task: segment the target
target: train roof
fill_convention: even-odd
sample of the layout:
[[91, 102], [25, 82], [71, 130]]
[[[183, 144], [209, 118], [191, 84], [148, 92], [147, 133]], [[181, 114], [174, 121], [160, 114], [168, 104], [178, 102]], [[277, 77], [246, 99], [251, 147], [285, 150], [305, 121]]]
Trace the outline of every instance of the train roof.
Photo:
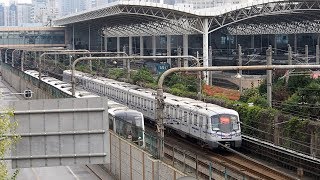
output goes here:
[[[57, 79], [52, 77], [42, 77], [42, 80], [46, 83], [54, 87], [67, 94], [71, 96], [72, 95], [71, 88], [72, 90], [72, 86], [71, 84]], [[135, 110], [130, 109], [126, 106], [119, 103], [115, 102], [111, 100], [108, 100], [108, 111], [116, 112], [117, 113], [121, 113], [122, 111], [127, 112], [134, 113], [142, 115], [141, 113]], [[93, 93], [83, 90], [76, 89], [75, 93], [75, 97], [78, 98], [84, 98], [99, 97], [99, 96]], [[38, 79], [39, 77], [39, 75], [38, 71], [32, 70], [26, 70], [25, 73], [30, 75]]]

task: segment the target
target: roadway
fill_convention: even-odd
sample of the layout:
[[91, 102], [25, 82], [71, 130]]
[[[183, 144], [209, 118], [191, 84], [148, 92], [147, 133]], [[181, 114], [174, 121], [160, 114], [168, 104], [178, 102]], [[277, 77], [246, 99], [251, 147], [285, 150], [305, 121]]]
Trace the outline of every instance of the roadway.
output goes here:
[[[26, 168], [20, 169], [18, 175], [16, 179], [19, 180], [57, 180], [55, 179], [64, 180], [97, 180], [101, 179], [108, 180], [113, 180], [113, 178], [104, 171], [94, 166], [90, 166], [90, 169], [85, 165], [77, 165], [75, 166], [70, 166], [48, 167]], [[6, 83], [2, 81], [2, 76], [0, 76], [0, 110], [5, 110], [9, 103], [9, 101], [17, 101], [21, 98], [20, 95], [12, 95], [8, 94], [16, 92]], [[12, 173], [16, 170], [10, 168], [10, 161], [8, 161], [8, 168], [10, 173]]]

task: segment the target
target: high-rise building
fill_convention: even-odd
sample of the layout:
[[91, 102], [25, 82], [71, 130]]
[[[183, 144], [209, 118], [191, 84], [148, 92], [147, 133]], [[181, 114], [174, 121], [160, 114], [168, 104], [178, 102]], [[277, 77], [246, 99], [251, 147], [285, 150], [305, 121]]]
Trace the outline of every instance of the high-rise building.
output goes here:
[[10, 26], [17, 26], [18, 24], [18, 11], [17, 6], [16, 4], [12, 4], [9, 6], [8, 15], [8, 21], [7, 25]]
[[248, 2], [248, 0], [176, 0], [174, 4], [180, 7], [185, 7], [195, 9], [202, 9], [215, 7], [220, 6], [228, 5], [239, 4], [244, 2]]
[[32, 23], [32, 5], [30, 4], [17, 4], [17, 11], [18, 9], [17, 24], [19, 26], [25, 26], [23, 25], [28, 24]]
[[63, 16], [74, 13], [86, 10], [88, 5], [87, 1], [85, 0], [59, 0], [59, 6], [60, 15]]
[[5, 26], [5, 18], [6, 20], [5, 13], [5, 6], [1, 4], [0, 5], [0, 26]]

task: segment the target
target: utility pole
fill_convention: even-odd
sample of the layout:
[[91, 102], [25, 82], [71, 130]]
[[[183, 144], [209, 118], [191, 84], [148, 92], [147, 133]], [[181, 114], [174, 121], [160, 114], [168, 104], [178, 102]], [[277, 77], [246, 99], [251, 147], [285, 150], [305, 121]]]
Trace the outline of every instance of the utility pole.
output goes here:
[[[240, 44], [238, 46], [238, 66], [242, 66], [242, 48]], [[239, 70], [240, 77], [239, 82], [239, 88], [241, 94], [242, 92], [242, 70]]]
[[306, 64], [310, 63], [309, 62], [308, 55], [308, 45], [305, 45], [305, 52]]
[[[290, 44], [288, 44], [288, 65], [292, 65], [292, 46], [291, 48]], [[289, 76], [290, 70], [286, 71], [289, 73], [285, 76], [285, 80], [286, 84], [288, 84], [289, 78]]]
[[316, 63], [318, 66], [319, 62], [319, 56], [320, 54], [319, 49], [319, 45], [316, 45]]
[[[267, 100], [269, 107], [272, 107], [272, 70], [267, 70]], [[272, 46], [270, 45], [266, 52], [267, 65], [272, 65]]]

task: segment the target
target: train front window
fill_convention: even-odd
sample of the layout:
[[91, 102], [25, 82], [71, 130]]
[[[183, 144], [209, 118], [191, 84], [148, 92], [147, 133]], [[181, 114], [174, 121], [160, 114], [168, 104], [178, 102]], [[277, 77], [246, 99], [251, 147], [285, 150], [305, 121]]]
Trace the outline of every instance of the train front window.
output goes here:
[[238, 120], [237, 116], [228, 114], [223, 114], [221, 115], [216, 115], [211, 117], [212, 130], [215, 131], [220, 131], [226, 133], [227, 133], [238, 130], [239, 129]]

